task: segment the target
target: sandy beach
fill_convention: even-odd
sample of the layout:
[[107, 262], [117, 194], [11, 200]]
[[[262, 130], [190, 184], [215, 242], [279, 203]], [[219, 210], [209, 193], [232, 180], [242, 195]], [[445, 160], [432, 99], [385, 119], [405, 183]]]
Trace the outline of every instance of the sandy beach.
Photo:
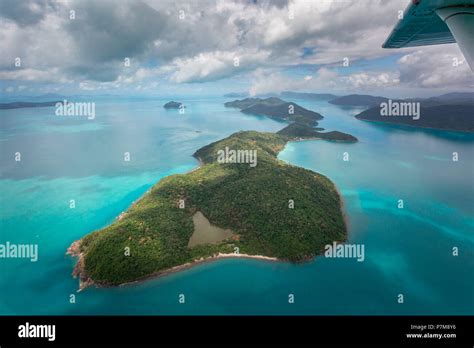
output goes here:
[[[95, 282], [85, 274], [84, 267], [84, 255], [80, 251], [80, 246], [81, 240], [77, 240], [71, 244], [66, 253], [68, 255], [79, 258], [78, 259], [72, 274], [75, 278], [79, 278], [79, 291], [91, 286], [102, 287], [127, 286], [132, 285], [147, 280], [167, 275], [185, 270], [198, 265], [223, 259], [230, 258], [240, 258], [255, 259], [265, 261], [270, 261], [274, 262], [279, 261], [284, 261], [277, 258], [260, 255], [255, 255], [235, 253], [220, 253], [194, 260], [190, 262], [172, 267], [168, 269], [158, 271], [144, 277], [135, 280], [131, 282], [127, 282], [117, 285], [113, 285]], [[346, 227], [348, 227], [348, 220], [344, 210], [344, 203], [343, 198], [337, 187], [335, 185], [335, 189], [339, 197], [341, 209]], [[197, 156], [194, 157], [199, 161], [199, 165], [188, 172], [190, 173], [200, 169], [203, 164], [202, 159]], [[309, 140], [322, 140], [319, 138], [313, 139], [294, 139], [288, 142], [294, 142]], [[143, 198], [151, 190], [149, 190], [141, 197], [133, 202], [129, 209], [135, 205], [137, 201]], [[126, 214], [128, 210], [122, 212], [116, 219], [120, 221]], [[292, 166], [292, 164], [285, 162], [287, 164]]]
[[282, 261], [277, 258], [260, 255], [256, 255], [232, 253], [219, 253], [208, 257], [197, 259], [193, 261], [167, 269], [159, 271], [133, 281], [115, 285], [96, 283], [84, 273], [84, 255], [80, 251], [81, 239], [73, 242], [67, 250], [66, 255], [78, 258], [72, 274], [74, 278], [79, 278], [79, 287], [78, 292], [90, 286], [103, 287], [126, 286], [138, 283], [146, 280], [156, 278], [174, 273], [185, 270], [198, 265], [223, 259], [238, 258], [256, 259], [264, 261], [271, 261], [273, 262]]

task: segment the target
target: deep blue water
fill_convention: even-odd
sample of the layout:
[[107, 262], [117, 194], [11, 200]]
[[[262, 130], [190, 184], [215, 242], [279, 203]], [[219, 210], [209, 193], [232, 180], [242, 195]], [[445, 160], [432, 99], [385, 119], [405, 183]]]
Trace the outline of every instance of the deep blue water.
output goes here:
[[[249, 116], [223, 106], [224, 98], [185, 98], [186, 111], [183, 116], [175, 110], [166, 111], [161, 106], [169, 100], [101, 97], [96, 99], [96, 120], [55, 117], [54, 108], [35, 108], [0, 111], [0, 243], [39, 243], [39, 259], [36, 264], [24, 259], [0, 259], [0, 314], [474, 314], [474, 135], [386, 126], [357, 120], [353, 117], [357, 110], [340, 108], [325, 102], [295, 101], [324, 115], [320, 127], [348, 132], [360, 138], [357, 144], [310, 141], [290, 143], [280, 155], [280, 159], [324, 174], [334, 182], [342, 194], [349, 223], [349, 243], [364, 243], [366, 260], [317, 258], [313, 261], [299, 265], [251, 260], [221, 260], [164, 277], [125, 287], [102, 289], [90, 288], [77, 294], [78, 282], [70, 276], [75, 261], [64, 254], [67, 248], [74, 240], [108, 224], [159, 179], [174, 173], [185, 173], [198, 165], [191, 154], [199, 148], [239, 130], [277, 131], [286, 125], [263, 117]], [[186, 304], [178, 304], [178, 294], [186, 294]], [[21, 152], [22, 162], [14, 162], [14, 152]], [[295, 294], [295, 304], [288, 304], [288, 293]], [[124, 151], [131, 154], [131, 162], [123, 162]], [[453, 151], [459, 153], [459, 162], [451, 161]], [[397, 294], [404, 294], [404, 304], [397, 303]], [[76, 209], [69, 209], [70, 198], [76, 200]], [[398, 199], [404, 199], [404, 209], [397, 209]], [[452, 256], [452, 247], [459, 247], [459, 256]], [[69, 303], [70, 294], [76, 295], [76, 304]], [[344, 151], [349, 153], [349, 162], [342, 161]]]

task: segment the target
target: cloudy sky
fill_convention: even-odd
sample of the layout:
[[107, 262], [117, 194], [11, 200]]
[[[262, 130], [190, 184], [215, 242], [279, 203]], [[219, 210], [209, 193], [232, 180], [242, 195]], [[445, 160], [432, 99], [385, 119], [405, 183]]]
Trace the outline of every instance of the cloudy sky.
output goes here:
[[393, 50], [381, 49], [383, 43], [409, 2], [405, 0], [384, 1], [380, 0], [253, 0], [190, 0], [182, 1], [154, 0], [40, 0], [34, 1], [0, 0], [0, 92], [5, 95], [25, 94], [30, 95], [47, 93], [82, 94], [94, 93], [167, 95], [172, 94], [201, 94], [218, 95], [229, 92], [270, 93], [284, 90], [341, 93], [368, 93], [395, 96], [431, 95], [454, 91], [465, 91], [474, 88], [474, 75], [465, 62], [453, 67], [454, 58], [461, 62], [465, 60], [456, 44]]

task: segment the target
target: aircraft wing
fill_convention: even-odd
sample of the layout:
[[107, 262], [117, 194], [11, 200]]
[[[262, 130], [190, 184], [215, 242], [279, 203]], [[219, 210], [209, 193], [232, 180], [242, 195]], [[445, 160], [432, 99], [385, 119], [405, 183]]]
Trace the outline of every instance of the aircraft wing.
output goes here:
[[429, 5], [429, 1], [420, 1], [417, 6], [415, 1], [405, 10], [403, 17], [397, 24], [385, 42], [382, 46], [384, 48], [395, 48], [419, 46], [452, 43], [456, 42], [447, 25], [436, 13]]
[[412, 0], [399, 21], [385, 42], [382, 46], [384, 48], [396, 48], [443, 44], [457, 42], [472, 70], [474, 66], [473, 62], [474, 58], [474, 0]]

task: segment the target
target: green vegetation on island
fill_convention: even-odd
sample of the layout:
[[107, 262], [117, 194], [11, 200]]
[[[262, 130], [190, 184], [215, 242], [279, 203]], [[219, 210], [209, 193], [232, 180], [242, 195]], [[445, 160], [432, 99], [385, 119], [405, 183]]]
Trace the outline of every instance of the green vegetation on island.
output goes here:
[[279, 105], [285, 103], [284, 101], [279, 98], [275, 97], [269, 97], [264, 99], [260, 98], [247, 98], [224, 103], [225, 107], [232, 107], [237, 108], [242, 110], [247, 108], [258, 104], [261, 105], [270, 106]]
[[64, 101], [50, 101], [46, 102], [18, 102], [4, 103], [0, 103], [0, 109], [11, 109], [26, 108], [47, 107], [54, 106], [58, 103], [62, 103]]
[[349, 95], [343, 96], [333, 99], [328, 102], [335, 105], [346, 106], [362, 106], [371, 107], [379, 104], [388, 100], [388, 98], [377, 96], [353, 94]]
[[294, 123], [289, 125], [276, 133], [280, 135], [287, 136], [288, 140], [309, 139], [322, 139], [334, 141], [352, 142], [356, 142], [359, 140], [357, 138], [349, 134], [337, 131], [325, 132], [326, 133], [319, 132], [317, 128], [314, 128], [305, 124], [298, 123]]
[[[73, 244], [70, 249], [72, 255], [80, 256], [75, 271], [83, 284], [116, 285], [141, 279], [221, 253], [236, 253], [272, 257], [293, 262], [303, 261], [321, 253], [325, 245], [346, 239], [346, 227], [341, 207], [341, 200], [333, 183], [326, 177], [313, 171], [293, 166], [277, 159], [278, 154], [290, 139], [301, 138], [300, 128], [291, 127], [280, 134], [251, 131], [237, 132], [226, 138], [203, 147], [193, 155], [200, 160], [201, 166], [192, 172], [166, 177], [156, 184], [112, 224], [88, 235]], [[187, 246], [194, 231], [193, 215], [200, 211], [212, 225], [232, 231], [232, 237], [214, 244]], [[256, 151], [259, 164], [253, 167], [246, 163], [222, 163], [218, 161], [218, 152], [224, 149]]]
[[[386, 124], [451, 131], [474, 132], [474, 92], [462, 92], [460, 93], [450, 93], [428, 98], [391, 99], [379, 96], [363, 95], [353, 94], [340, 97], [329, 101], [329, 103], [345, 107], [351, 107], [355, 106], [368, 108], [355, 116], [359, 120], [378, 122]], [[417, 107], [420, 113], [416, 115], [404, 115], [401, 108]], [[396, 104], [399, 109], [395, 111], [389, 116], [382, 112], [382, 107], [389, 107]]]
[[376, 107], [363, 111], [354, 117], [360, 120], [407, 126], [451, 131], [474, 132], [474, 104], [456, 105], [438, 105], [427, 107], [422, 105], [420, 109], [420, 114], [418, 120], [411, 117], [401, 116], [385, 116], [381, 115], [380, 107]]
[[182, 103], [173, 101], [172, 101], [165, 103], [163, 107], [167, 109], [179, 109], [181, 106], [182, 104], [184, 108], [184, 105]]
[[[424, 107], [428, 107], [446, 105], [474, 105], [474, 92], [459, 92], [457, 93], [449, 93], [437, 96], [426, 98], [395, 98], [391, 101], [404, 102], [419, 102]], [[380, 96], [362, 95], [354, 94], [334, 98], [328, 102], [335, 105], [344, 106], [372, 107], [379, 106], [381, 103], [388, 102], [389, 98]]]
[[248, 98], [225, 103], [225, 107], [232, 107], [241, 109], [241, 112], [248, 114], [259, 115], [265, 116], [282, 121], [302, 123], [312, 126], [317, 126], [317, 121], [323, 119], [323, 116], [316, 112], [304, 108], [295, 103], [285, 101], [276, 97], [270, 97], [265, 99], [257, 98]]
[[332, 100], [338, 98], [338, 96], [333, 94], [327, 93], [307, 93], [297, 92], [285, 91], [281, 93], [281, 97], [284, 98], [294, 99], [292, 98], [300, 99], [304, 99], [318, 101], [327, 101]]

